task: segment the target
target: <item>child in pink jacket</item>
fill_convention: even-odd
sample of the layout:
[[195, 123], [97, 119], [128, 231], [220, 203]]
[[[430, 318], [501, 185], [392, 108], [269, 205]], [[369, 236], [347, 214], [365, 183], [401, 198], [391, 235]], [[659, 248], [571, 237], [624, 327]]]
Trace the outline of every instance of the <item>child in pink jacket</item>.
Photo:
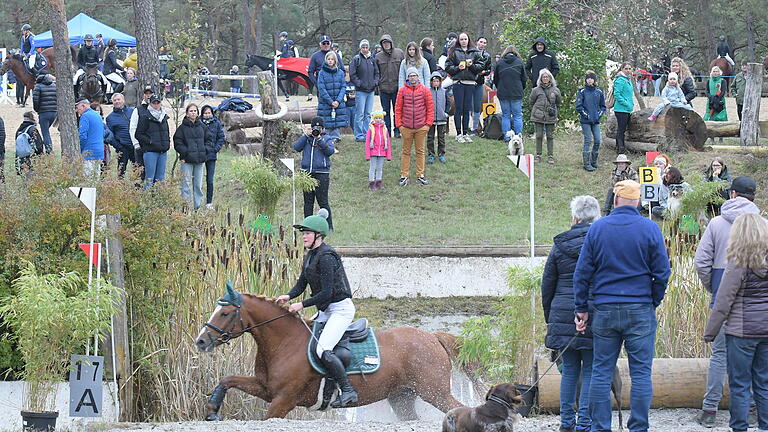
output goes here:
[[382, 178], [384, 159], [391, 160], [391, 143], [384, 119], [385, 113], [382, 111], [374, 111], [371, 116], [372, 120], [366, 134], [365, 149], [366, 160], [370, 160], [369, 177], [369, 190], [383, 189]]

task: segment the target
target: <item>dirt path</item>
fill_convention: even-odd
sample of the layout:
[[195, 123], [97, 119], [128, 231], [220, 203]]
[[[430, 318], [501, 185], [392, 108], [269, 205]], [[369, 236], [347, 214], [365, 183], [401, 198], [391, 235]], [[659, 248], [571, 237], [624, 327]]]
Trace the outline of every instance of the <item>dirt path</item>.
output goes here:
[[[106, 427], [102, 425], [95, 430], [109, 432], [137, 431], [170, 432], [182, 431], [189, 432], [206, 432], [210, 431], [227, 432], [333, 432], [341, 431], [350, 432], [402, 432], [441, 431], [440, 422], [411, 422], [391, 423], [369, 422], [348, 422], [317, 420], [308, 421], [272, 419], [267, 421], [227, 421], [218, 423], [196, 422], [111, 425]], [[717, 428], [705, 429], [692, 421], [698, 410], [680, 409], [651, 411], [651, 432], [671, 431], [680, 432], [708, 431], [715, 432], [726, 432], [728, 413], [721, 413], [718, 417], [719, 423]], [[539, 416], [531, 419], [520, 419], [515, 428], [515, 432], [558, 431], [560, 419], [556, 416]], [[630, 412], [624, 411], [625, 422]], [[614, 415], [614, 429], [618, 422]]]

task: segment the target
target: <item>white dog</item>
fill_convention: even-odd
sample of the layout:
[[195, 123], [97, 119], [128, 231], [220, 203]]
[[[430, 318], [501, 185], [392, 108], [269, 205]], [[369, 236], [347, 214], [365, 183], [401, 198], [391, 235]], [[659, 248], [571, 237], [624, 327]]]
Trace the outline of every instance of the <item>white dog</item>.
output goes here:
[[520, 155], [524, 154], [523, 138], [522, 134], [515, 134], [513, 130], [509, 130], [506, 135], [511, 139], [508, 143], [508, 147], [509, 155]]

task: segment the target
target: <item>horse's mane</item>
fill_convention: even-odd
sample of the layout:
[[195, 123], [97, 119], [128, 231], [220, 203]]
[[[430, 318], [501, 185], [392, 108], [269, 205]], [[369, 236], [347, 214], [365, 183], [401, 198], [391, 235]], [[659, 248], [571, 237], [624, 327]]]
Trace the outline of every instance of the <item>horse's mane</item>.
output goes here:
[[[247, 293], [242, 293], [243, 295], [253, 299], [262, 301], [270, 303], [276, 307], [286, 311], [287, 313], [289, 306], [288, 302], [281, 304], [276, 303], [276, 299], [272, 297], [268, 297], [264, 295], [251, 294]], [[310, 324], [313, 322], [311, 320], [304, 318], [305, 323]]]

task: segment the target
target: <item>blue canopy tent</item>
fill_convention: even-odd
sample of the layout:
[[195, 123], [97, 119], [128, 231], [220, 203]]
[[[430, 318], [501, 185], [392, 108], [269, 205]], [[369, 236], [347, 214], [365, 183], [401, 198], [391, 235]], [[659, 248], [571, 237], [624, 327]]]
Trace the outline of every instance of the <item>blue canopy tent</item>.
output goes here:
[[[95, 35], [101, 32], [105, 44], [111, 38], [116, 39], [118, 46], [136, 47], [136, 38], [112, 28], [98, 21], [83, 13], [81, 13], [69, 20], [67, 24], [69, 37], [69, 43], [72, 45], [80, 45], [84, 44], [83, 38], [87, 34]], [[53, 40], [51, 30], [37, 35], [33, 39], [35, 48], [40, 47], [49, 47], [53, 46]]]

